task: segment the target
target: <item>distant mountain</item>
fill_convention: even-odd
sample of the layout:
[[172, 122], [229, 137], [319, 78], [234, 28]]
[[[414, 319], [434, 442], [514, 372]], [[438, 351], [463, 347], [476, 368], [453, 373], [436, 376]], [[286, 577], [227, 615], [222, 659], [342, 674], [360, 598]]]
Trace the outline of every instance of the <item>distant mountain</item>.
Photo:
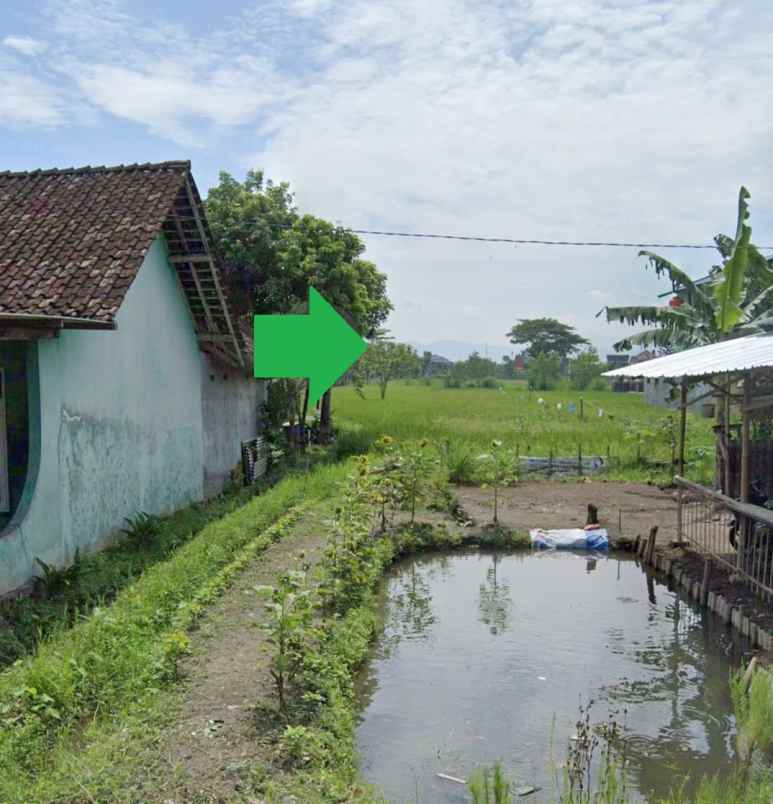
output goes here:
[[504, 346], [481, 343], [475, 343], [447, 340], [426, 343], [410, 342], [421, 356], [422, 351], [429, 351], [453, 361], [465, 360], [472, 352], [477, 351], [482, 355], [499, 362], [504, 355], [511, 356], [517, 349], [513, 346]]

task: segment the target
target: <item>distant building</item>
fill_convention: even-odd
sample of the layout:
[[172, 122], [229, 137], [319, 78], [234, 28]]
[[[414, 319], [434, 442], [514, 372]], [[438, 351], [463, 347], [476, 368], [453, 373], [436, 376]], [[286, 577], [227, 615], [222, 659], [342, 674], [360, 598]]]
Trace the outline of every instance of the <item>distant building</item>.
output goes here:
[[621, 354], [618, 353], [614, 354], [610, 354], [606, 355], [606, 362], [610, 370], [623, 367], [629, 364], [630, 356], [626, 354]]
[[454, 366], [453, 361], [439, 355], [433, 354], [426, 365], [424, 371], [424, 377], [429, 378], [447, 373]]

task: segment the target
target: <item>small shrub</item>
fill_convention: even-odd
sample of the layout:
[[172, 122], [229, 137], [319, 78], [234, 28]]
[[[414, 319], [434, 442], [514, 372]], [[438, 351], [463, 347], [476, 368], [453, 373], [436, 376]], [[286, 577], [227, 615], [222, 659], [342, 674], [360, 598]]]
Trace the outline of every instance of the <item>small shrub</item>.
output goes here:
[[126, 525], [121, 531], [131, 543], [138, 547], [144, 547], [149, 546], [158, 535], [160, 531], [160, 521], [159, 517], [141, 511], [133, 517], [123, 519]]
[[501, 386], [500, 382], [495, 378], [491, 377], [487, 377], [479, 381], [478, 386], [483, 389], [499, 389]]
[[267, 598], [266, 607], [269, 613], [269, 618], [263, 626], [270, 644], [274, 650], [270, 672], [275, 684], [280, 712], [287, 714], [287, 696], [289, 688], [299, 669], [304, 645], [312, 622], [313, 608], [310, 590], [305, 588], [306, 572], [290, 571], [280, 575], [276, 586], [260, 586], [255, 589], [260, 595]]
[[75, 552], [73, 563], [69, 567], [59, 568], [45, 562], [39, 558], [34, 559], [42, 570], [42, 574], [35, 579], [34, 584], [36, 593], [47, 599], [60, 595], [69, 589], [75, 586], [83, 571], [83, 567], [79, 547]]
[[499, 496], [502, 488], [511, 485], [517, 481], [519, 468], [517, 458], [508, 450], [504, 448], [502, 442], [498, 440], [492, 440], [490, 452], [478, 456], [479, 471], [478, 475], [483, 482], [482, 488], [493, 488], [493, 523], [498, 524], [498, 508]]

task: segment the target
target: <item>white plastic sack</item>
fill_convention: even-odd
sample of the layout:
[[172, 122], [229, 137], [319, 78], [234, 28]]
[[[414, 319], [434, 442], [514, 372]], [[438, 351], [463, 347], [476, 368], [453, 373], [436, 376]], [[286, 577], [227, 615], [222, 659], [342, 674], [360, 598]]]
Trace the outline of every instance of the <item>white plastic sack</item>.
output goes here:
[[604, 550], [610, 548], [606, 529], [600, 528], [589, 530], [578, 528], [571, 529], [553, 529], [549, 530], [537, 529], [530, 530], [531, 543], [533, 547], [543, 548], [574, 549], [587, 549]]

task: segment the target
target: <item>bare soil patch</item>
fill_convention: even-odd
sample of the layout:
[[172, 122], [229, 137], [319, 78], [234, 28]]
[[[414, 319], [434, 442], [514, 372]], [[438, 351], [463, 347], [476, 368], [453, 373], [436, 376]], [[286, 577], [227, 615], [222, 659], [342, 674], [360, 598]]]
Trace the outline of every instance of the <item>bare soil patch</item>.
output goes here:
[[[503, 526], [526, 532], [533, 528], [561, 528], [582, 527], [586, 524], [587, 506], [592, 503], [597, 506], [601, 525], [607, 528], [611, 539], [625, 538], [635, 539], [637, 535], [646, 536], [653, 525], [658, 525], [658, 543], [666, 544], [676, 539], [677, 504], [672, 493], [651, 485], [591, 480], [582, 481], [527, 481], [500, 491], [498, 519]], [[477, 523], [485, 523], [492, 518], [492, 490], [466, 486], [457, 486], [456, 494], [462, 509]]]
[[160, 777], [148, 801], [181, 804], [185, 802], [229, 802], [242, 799], [239, 790], [251, 767], [266, 761], [271, 747], [264, 738], [277, 722], [269, 719], [275, 703], [273, 682], [269, 674], [265, 635], [260, 628], [266, 613], [254, 589], [256, 585], [273, 584], [280, 573], [293, 567], [300, 568], [295, 556], [302, 551], [313, 568], [321, 556], [325, 542], [323, 525], [324, 511], [317, 508], [306, 513], [283, 539], [270, 547], [246, 568], [232, 586], [205, 616], [198, 630], [191, 635], [193, 654], [180, 663], [180, 671], [185, 680], [184, 698], [177, 718], [162, 742], [159, 759]]

